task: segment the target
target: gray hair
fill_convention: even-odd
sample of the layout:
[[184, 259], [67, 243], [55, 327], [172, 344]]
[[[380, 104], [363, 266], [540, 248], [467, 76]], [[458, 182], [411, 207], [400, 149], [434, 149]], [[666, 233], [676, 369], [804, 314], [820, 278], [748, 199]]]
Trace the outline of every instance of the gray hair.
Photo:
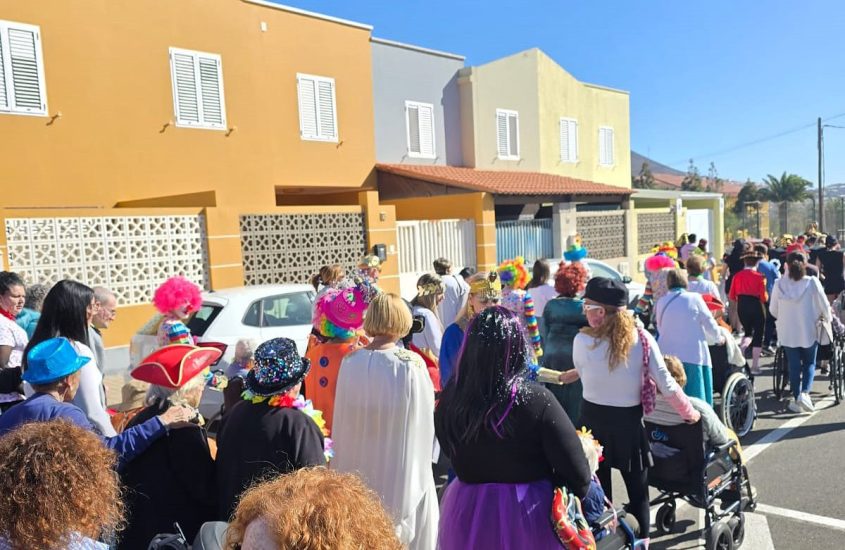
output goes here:
[[109, 289], [105, 287], [99, 286], [93, 287], [95, 300], [100, 303], [104, 303], [110, 298], [116, 298], [115, 294]]
[[196, 405], [187, 402], [187, 395], [196, 388], [205, 384], [205, 378], [200, 372], [179, 389], [173, 389], [158, 385], [151, 384], [147, 392], [145, 400], [145, 404], [149, 406], [159, 401], [169, 400], [174, 405], [187, 405], [193, 407]]
[[41, 311], [44, 300], [50, 289], [50, 286], [43, 284], [37, 283], [29, 286], [26, 290], [25, 301], [24, 306], [25, 308], [40, 312]]

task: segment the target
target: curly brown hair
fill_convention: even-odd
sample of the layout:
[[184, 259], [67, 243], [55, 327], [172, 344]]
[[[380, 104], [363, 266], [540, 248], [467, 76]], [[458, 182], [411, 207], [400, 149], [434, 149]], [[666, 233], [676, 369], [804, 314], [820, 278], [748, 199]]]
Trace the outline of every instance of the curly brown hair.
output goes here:
[[118, 476], [115, 471], [116, 454], [106, 447], [96, 435], [72, 423], [62, 420], [24, 424], [0, 438], [0, 515], [3, 519], [0, 531], [14, 549], [52, 549], [65, 548], [73, 535], [97, 539], [102, 535], [115, 533], [121, 526], [124, 512]]
[[594, 348], [598, 346], [601, 340], [605, 339], [609, 342], [608, 355], [608, 367], [611, 372], [618, 366], [623, 366], [627, 363], [631, 348], [636, 344], [637, 338], [635, 334], [636, 325], [633, 316], [627, 312], [605, 307], [606, 315], [604, 322], [599, 327], [585, 327], [580, 330], [596, 339]]
[[401, 545], [395, 534], [391, 520], [381, 505], [378, 496], [355, 475], [339, 473], [325, 468], [308, 468], [269, 480], [254, 486], [243, 494], [235, 511], [227, 532], [227, 548], [235, 549], [242, 545], [248, 524], [258, 519], [264, 520], [277, 548], [295, 548], [299, 550], [399, 550]]
[[585, 289], [587, 278], [587, 272], [583, 265], [579, 262], [572, 262], [568, 264], [561, 263], [554, 277], [555, 283], [555, 290], [561, 296], [572, 298]]

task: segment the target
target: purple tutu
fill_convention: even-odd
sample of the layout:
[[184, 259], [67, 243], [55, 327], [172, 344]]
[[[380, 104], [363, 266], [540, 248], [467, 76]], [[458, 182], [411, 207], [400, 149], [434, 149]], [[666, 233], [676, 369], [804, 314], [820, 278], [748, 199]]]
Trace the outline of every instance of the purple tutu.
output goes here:
[[455, 479], [447, 488], [442, 500], [438, 543], [439, 550], [504, 549], [560, 550], [562, 545], [553, 530], [551, 520], [551, 509], [553, 493], [552, 484], [547, 480], [515, 484], [495, 483], [471, 484]]

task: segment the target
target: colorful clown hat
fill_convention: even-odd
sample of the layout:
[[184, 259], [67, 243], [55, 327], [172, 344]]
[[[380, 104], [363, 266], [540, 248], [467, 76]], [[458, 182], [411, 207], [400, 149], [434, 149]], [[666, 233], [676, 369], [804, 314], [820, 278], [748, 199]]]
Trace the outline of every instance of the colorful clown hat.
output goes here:
[[564, 259], [571, 262], [574, 261], [579, 261], [587, 257], [587, 249], [582, 244], [582, 238], [580, 234], [573, 235], [570, 235], [567, 239], [567, 247], [563, 255]]

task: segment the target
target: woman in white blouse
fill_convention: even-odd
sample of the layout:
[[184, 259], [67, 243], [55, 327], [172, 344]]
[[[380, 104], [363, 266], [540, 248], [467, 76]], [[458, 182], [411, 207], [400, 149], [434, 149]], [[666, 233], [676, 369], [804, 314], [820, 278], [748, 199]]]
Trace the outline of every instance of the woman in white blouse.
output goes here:
[[[643, 420], [644, 409], [650, 413], [657, 395], [643, 390], [643, 368], [648, 368], [648, 374], [664, 397], [686, 422], [697, 422], [700, 416], [666, 368], [661, 352], [651, 335], [636, 326], [633, 316], [627, 311], [628, 290], [620, 281], [594, 276], [587, 284], [584, 295], [584, 309], [589, 325], [576, 336], [573, 345], [574, 369], [561, 373], [560, 381], [567, 384], [580, 379], [583, 387], [583, 398], [579, 425], [586, 426], [604, 447], [604, 460], [599, 464], [598, 477], [608, 498], [612, 501], [611, 468], [619, 469], [625, 483], [630, 502], [630, 510], [640, 525], [640, 537], [648, 538], [649, 526], [648, 469], [653, 463]], [[649, 353], [643, 353], [646, 345]]]
[[687, 395], [703, 400], [711, 406], [713, 405], [713, 388], [712, 363], [708, 345], [724, 344], [724, 337], [700, 293], [686, 291], [688, 281], [680, 269], [674, 269], [667, 274], [667, 285], [670, 291], [658, 301], [655, 307], [655, 317], [660, 348], [664, 354], [678, 357], [682, 361], [688, 382], [684, 390]]
[[443, 302], [445, 289], [441, 277], [435, 274], [423, 274], [417, 282], [417, 294], [411, 302], [413, 315], [422, 315], [425, 320], [425, 327], [423, 331], [413, 335], [412, 343], [420, 350], [428, 354], [434, 361], [438, 363], [444, 330], [443, 324], [438, 315], [438, 306]]
[[[106, 398], [103, 387], [103, 377], [98, 367], [94, 353], [88, 345], [88, 327], [96, 311], [96, 305], [93, 289], [79, 282], [65, 279], [53, 286], [45, 298], [40, 319], [32, 338], [29, 342], [25, 352], [44, 340], [57, 337], [67, 338], [72, 344], [79, 355], [90, 359], [80, 370], [79, 388], [73, 400], [73, 404], [82, 409], [94, 427], [105, 437], [114, 437], [116, 434], [106, 410]], [[32, 393], [31, 388], [25, 387], [28, 396]], [[26, 363], [24, 359], [23, 370], [26, 371]]]

